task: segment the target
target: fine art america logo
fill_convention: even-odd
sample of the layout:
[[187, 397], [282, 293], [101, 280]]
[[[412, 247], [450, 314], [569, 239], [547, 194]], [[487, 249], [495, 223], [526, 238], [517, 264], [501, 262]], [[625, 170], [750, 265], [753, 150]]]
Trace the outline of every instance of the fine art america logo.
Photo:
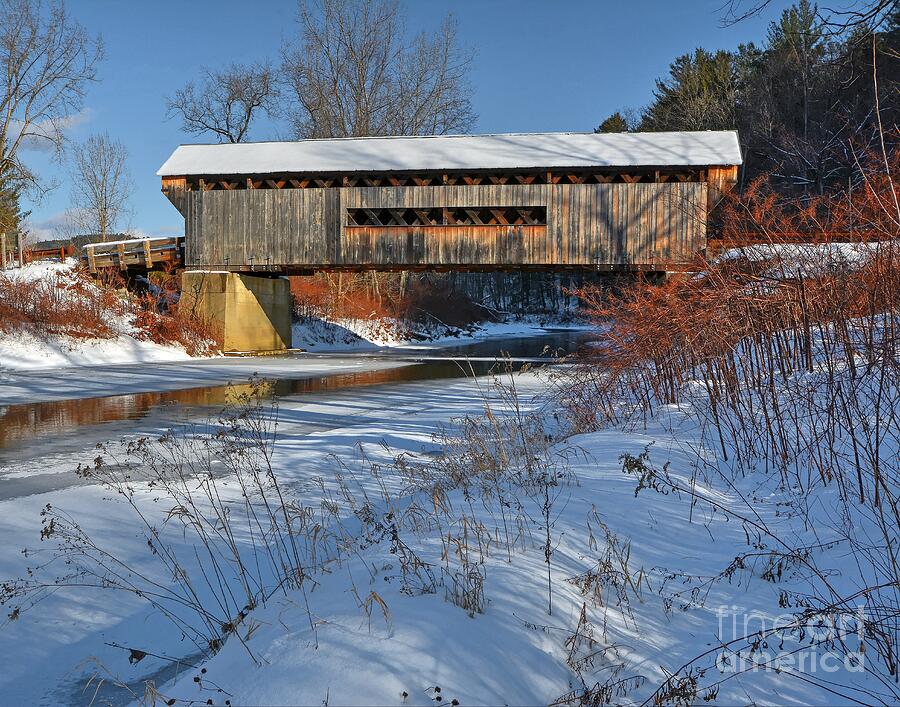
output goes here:
[[864, 637], [865, 623], [864, 607], [860, 606], [853, 612], [772, 615], [743, 611], [739, 606], [723, 606], [716, 610], [721, 648], [716, 660], [717, 666], [722, 673], [740, 673], [758, 671], [779, 671], [801, 673], [833, 673], [843, 670], [850, 672], [863, 672], [865, 653]]

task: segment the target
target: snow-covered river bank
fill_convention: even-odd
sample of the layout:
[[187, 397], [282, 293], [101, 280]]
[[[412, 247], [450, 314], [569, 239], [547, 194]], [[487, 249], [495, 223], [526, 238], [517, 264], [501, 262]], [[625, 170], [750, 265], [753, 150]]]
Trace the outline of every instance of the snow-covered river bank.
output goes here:
[[[116, 444], [115, 439], [157, 435], [172, 425], [216, 415], [229, 391], [244, 384], [254, 374], [274, 380], [280, 403], [278, 454], [287, 483], [300, 483], [314, 474], [327, 474], [334, 458], [353, 457], [359, 444], [387, 445], [396, 450], [414, 453], [432, 449], [431, 434], [453, 417], [480, 412], [483, 391], [470, 373], [484, 374], [496, 364], [501, 351], [522, 359], [572, 351], [586, 336], [585, 332], [557, 332], [540, 336], [461, 343], [451, 347], [361, 354], [308, 355], [293, 357], [212, 359], [168, 364], [14, 373], [0, 385], [0, 482], [0, 578], [20, 576], [30, 560], [19, 551], [40, 546], [40, 512], [48, 503], [75, 514], [100, 538], [124, 549], [129, 546], [128, 520], [102, 498], [109, 493], [73, 473], [78, 463], [91, 463], [98, 443]], [[122, 652], [106, 644], [128, 644], [140, 630], [142, 639], [150, 640], [140, 627], [153, 618], [144, 605], [132, 597], [109, 596], [98, 606], [96, 594], [71, 592], [53, 595], [20, 621], [6, 623], [0, 631], [0, 652], [7, 657], [0, 679], [0, 693], [21, 704], [80, 702], [84, 678], [96, 665], [81, 665], [91, 655], [120, 673], [124, 664], [135, 684], [165, 666], [165, 662], [130, 668]], [[185, 646], [163, 640], [161, 646], [175, 655], [186, 656]], [[109, 685], [101, 691], [116, 702], [125, 694]], [[527, 386], [536, 391], [541, 386], [530, 377]]]
[[[492, 366], [491, 346], [531, 359], [562, 343], [549, 337], [467, 344], [461, 349], [413, 352], [208, 361], [160, 368], [160, 388], [151, 392], [126, 369], [78, 371], [67, 389], [86, 391], [82, 400], [53, 400], [5, 406], [7, 429], [18, 409], [19, 436], [0, 450], [0, 578], [16, 578], [47, 559], [49, 542], [41, 541], [41, 514], [49, 505], [76, 524], [105, 554], [163, 590], [174, 582], [127, 501], [71, 471], [97, 456], [96, 442], [157, 435], [178, 421], [201, 421], [221, 407], [224, 391], [241, 389], [255, 369], [274, 379], [279, 408], [271, 470], [303, 519], [318, 569], [310, 574], [308, 604], [298, 590], [274, 594], [250, 612], [215, 655], [199, 656], [196, 644], [135, 592], [72, 585], [60, 592], [55, 585], [13, 619], [0, 619], [0, 693], [9, 704], [129, 704], [144, 695], [147, 680], [180, 704], [348, 704], [576, 704], [585, 689], [619, 703], [640, 703], [666, 693], [668, 702], [790, 704], [869, 703], [880, 687], [820, 641], [790, 632], [784, 592], [807, 592], [810, 578], [789, 564], [772, 570], [768, 544], [786, 537], [818, 554], [835, 577], [853, 568], [832, 550], [841, 539], [836, 487], [794, 493], [775, 475], [724, 476], [698, 465], [703, 430], [675, 407], [640, 428], [606, 428], [562, 439], [551, 434], [557, 409], [548, 377], [529, 371], [506, 378], [506, 389], [469, 374]], [[452, 486], [421, 495], [404, 468], [438, 476], [442, 440], [434, 434], [453, 420], [473, 415], [497, 434], [468, 437], [486, 464], [530, 426], [504, 428], [502, 420], [534, 412], [541, 425], [520, 463], [553, 472], [545, 520], [541, 497], [523, 484], [503, 486], [487, 471], [466, 490]], [[137, 481], [141, 507], [166, 531], [188, 574], [199, 582], [204, 566], [188, 528], [170, 520], [173, 498]], [[790, 672], [754, 668], [765, 656], [753, 637], [763, 627], [779, 660], [798, 654], [815, 665]], [[235, 510], [241, 503], [240, 489], [224, 474], [218, 487]], [[701, 656], [703, 666], [675, 684], [668, 675]], [[122, 385], [116, 396], [90, 397], [105, 381]], [[393, 524], [393, 513], [404, 515], [395, 541], [379, 523]], [[862, 656], [855, 636], [843, 636], [848, 656]], [[707, 688], [693, 690], [693, 676], [706, 676]], [[188, 487], [201, 489], [201, 479], [190, 474]], [[20, 400], [28, 400], [28, 384], [20, 381]], [[255, 531], [238, 542], [254, 546]], [[124, 448], [113, 443], [108, 450], [122, 457]], [[452, 446], [445, 460], [460, 461]], [[218, 611], [208, 596], [200, 605]]]

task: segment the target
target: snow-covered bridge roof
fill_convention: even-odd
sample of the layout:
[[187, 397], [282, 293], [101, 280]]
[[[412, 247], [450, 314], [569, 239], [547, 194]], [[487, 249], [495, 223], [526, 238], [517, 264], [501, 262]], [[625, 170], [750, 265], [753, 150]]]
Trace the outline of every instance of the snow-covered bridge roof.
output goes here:
[[526, 133], [409, 137], [378, 137], [305, 140], [301, 141], [179, 146], [157, 172], [159, 176], [275, 174], [282, 173], [324, 173], [606, 167], [722, 166], [742, 164], [737, 132], [731, 131], [699, 131], [695, 132], [618, 133]]

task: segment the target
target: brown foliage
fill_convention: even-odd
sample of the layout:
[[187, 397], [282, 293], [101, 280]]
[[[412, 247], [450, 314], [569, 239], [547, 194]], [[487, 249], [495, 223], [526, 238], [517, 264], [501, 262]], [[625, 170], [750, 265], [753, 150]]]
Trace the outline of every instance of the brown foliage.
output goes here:
[[27, 279], [13, 271], [7, 275], [0, 273], [0, 332], [7, 333], [26, 330], [39, 336], [64, 336], [76, 339], [113, 339], [122, 333], [113, 325], [117, 318], [130, 316], [136, 338], [163, 344], [180, 343], [191, 356], [206, 353], [210, 350], [212, 336], [208, 325], [198, 318], [179, 314], [176, 307], [169, 307], [170, 298], [137, 297], [125, 295], [125, 282], [116, 271], [104, 271], [93, 282], [85, 271]]
[[159, 313], [152, 298], [144, 298], [134, 316], [133, 323], [139, 332], [135, 337], [166, 345], [176, 343], [181, 345], [190, 356], [209, 354], [214, 347], [215, 334], [211, 325], [201, 318], [192, 314], [181, 312], [174, 306], [167, 315]]
[[122, 314], [125, 306], [112, 288], [103, 288], [95, 291], [86, 280], [69, 280], [46, 278], [27, 280], [0, 275], [0, 331], [8, 333], [25, 327], [40, 335], [63, 335], [75, 338], [110, 338], [116, 335], [110, 327], [110, 317]]
[[[658, 406], [686, 400], [691, 382], [703, 384], [713, 404], [738, 400], [749, 389], [765, 397], [776, 378], [784, 381], [794, 372], [845, 365], [853, 370], [860, 359], [896, 367], [897, 313], [900, 309], [900, 218], [893, 200], [894, 183], [877, 162], [871, 163], [855, 193], [841, 192], [805, 201], [785, 199], [760, 180], [742, 195], [731, 195], [719, 213], [721, 246], [762, 245], [766, 257], [744, 257], [732, 251], [727, 258], [700, 258], [695, 267], [701, 275], [671, 280], [661, 285], [640, 282], [616, 294], [589, 287], [578, 292], [591, 316], [608, 329], [604, 345], [589, 352], [573, 407], [583, 424], [593, 424], [596, 419], [614, 421], [635, 413], [649, 416]], [[835, 260], [834, 254], [851, 235], [867, 253], [854, 268]], [[821, 245], [807, 248], [802, 259], [795, 243], [800, 240]]]
[[310, 277], [291, 277], [291, 287], [297, 314], [302, 318], [311, 316], [329, 319], [391, 319], [402, 325], [412, 325], [418, 323], [437, 323], [460, 327], [485, 319], [485, 311], [464, 294], [451, 288], [445, 281], [425, 275], [404, 275], [397, 273], [371, 273], [320, 274]]
[[[892, 175], [900, 162], [878, 157], [862, 165], [862, 179], [852, 189], [803, 200], [784, 197], [760, 180], [742, 195], [729, 196], [719, 215], [722, 247], [747, 246], [715, 259], [698, 259], [697, 274], [657, 285], [643, 282], [613, 294], [587, 288], [578, 293], [607, 333], [602, 346], [584, 354], [564, 400], [579, 427], [635, 422], [670, 425], [677, 435], [686, 419], [697, 461], [696, 478], [707, 480], [720, 475], [731, 484], [737, 475], [777, 473], [778, 505], [810, 524], [835, 520], [838, 540], [819, 553], [796, 538], [764, 530], [761, 547], [777, 547], [777, 561], [759, 576], [768, 581], [780, 581], [783, 566], [800, 558], [808, 584], [800, 591], [782, 590], [778, 608], [793, 611], [798, 626], [808, 626], [845, 606], [860, 606], [866, 617], [866, 667], [887, 685], [896, 679], [898, 577], [896, 537], [900, 516], [896, 499], [900, 473], [900, 217]], [[690, 663], [668, 677], [651, 699], [658, 704], [698, 699], [697, 674]], [[691, 512], [706, 501], [643, 463], [645, 459], [624, 455], [623, 471], [641, 473], [639, 487], [692, 495]], [[836, 488], [837, 507], [813, 494], [826, 485]], [[760, 499], [755, 492], [743, 499], [754, 515]], [[833, 257], [836, 251], [855, 252], [853, 263]], [[822, 503], [823, 517], [808, 509]], [[720, 575], [731, 580], [735, 564]], [[841, 587], [853, 587], [849, 599]]]

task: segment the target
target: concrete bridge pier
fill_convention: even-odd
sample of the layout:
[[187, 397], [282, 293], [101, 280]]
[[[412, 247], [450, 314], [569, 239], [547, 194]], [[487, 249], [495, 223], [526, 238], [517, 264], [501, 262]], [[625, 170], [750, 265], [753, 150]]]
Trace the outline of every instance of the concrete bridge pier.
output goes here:
[[194, 313], [210, 323], [223, 352], [271, 352], [282, 351], [291, 347], [291, 299], [289, 281], [285, 278], [232, 272], [191, 270], [182, 273], [182, 292], [179, 308]]

